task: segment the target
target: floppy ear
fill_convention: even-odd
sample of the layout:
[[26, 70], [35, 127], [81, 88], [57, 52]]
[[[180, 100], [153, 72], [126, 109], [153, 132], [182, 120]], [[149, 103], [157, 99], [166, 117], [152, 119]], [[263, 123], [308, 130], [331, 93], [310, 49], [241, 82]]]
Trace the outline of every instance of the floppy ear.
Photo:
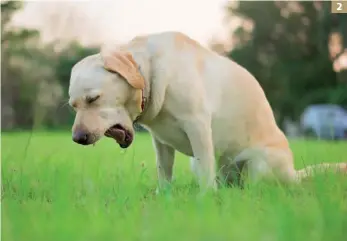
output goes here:
[[145, 82], [143, 77], [139, 71], [137, 64], [134, 59], [131, 53], [125, 51], [111, 50], [101, 49], [101, 55], [103, 60], [104, 68], [110, 71], [115, 72], [121, 75], [130, 85], [136, 89], [143, 89], [145, 85]]

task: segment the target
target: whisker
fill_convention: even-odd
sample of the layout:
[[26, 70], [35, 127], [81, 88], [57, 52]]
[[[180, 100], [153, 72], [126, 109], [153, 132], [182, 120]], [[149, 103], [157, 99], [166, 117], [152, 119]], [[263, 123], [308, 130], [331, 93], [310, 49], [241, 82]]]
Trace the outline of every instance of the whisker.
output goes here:
[[62, 108], [66, 107], [64, 106], [69, 106], [69, 104], [68, 100], [64, 100], [61, 102], [63, 102], [59, 107], [59, 109]]

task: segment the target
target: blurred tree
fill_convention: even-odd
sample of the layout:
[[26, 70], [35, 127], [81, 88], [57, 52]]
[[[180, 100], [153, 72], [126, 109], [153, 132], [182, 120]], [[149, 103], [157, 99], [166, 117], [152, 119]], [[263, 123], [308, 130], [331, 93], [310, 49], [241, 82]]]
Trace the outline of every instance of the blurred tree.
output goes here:
[[[22, 60], [22, 55], [30, 56], [30, 49], [23, 51], [25, 44], [37, 40], [38, 32], [34, 30], [22, 29], [15, 29], [10, 27], [9, 24], [13, 14], [23, 6], [22, 2], [16, 1], [1, 1], [1, 41], [2, 45], [1, 54], [2, 59], [1, 64], [1, 89], [2, 99], [1, 103], [2, 109], [2, 128], [8, 129], [14, 127], [16, 122], [25, 123], [30, 122], [32, 118], [25, 114], [22, 116], [18, 116], [22, 108], [26, 111], [30, 111], [30, 107], [27, 102], [30, 97], [26, 92], [21, 91], [21, 89], [25, 88], [22, 77], [21, 66], [24, 61], [24, 57]], [[27, 87], [30, 88], [29, 84]]]
[[331, 60], [334, 67], [334, 69], [337, 73], [338, 80], [346, 85], [347, 85], [347, 14], [337, 14], [331, 12], [331, 2], [322, 2], [322, 9], [321, 20], [323, 24], [324, 37], [322, 43], [324, 46], [328, 46]]
[[231, 18], [236, 16], [242, 19], [242, 25], [234, 32], [233, 40], [234, 48], [227, 55], [246, 68], [256, 77], [262, 86], [275, 112], [278, 121], [281, 125], [286, 116], [297, 119], [302, 111], [308, 104], [329, 102], [346, 105], [347, 101], [345, 93], [337, 79], [330, 60], [327, 45], [322, 45], [322, 40], [326, 38], [327, 32], [323, 30], [323, 22], [321, 14], [323, 5], [318, 2], [268, 1], [239, 1], [239, 5], [230, 5], [227, 9]]
[[80, 45], [76, 42], [67, 42], [57, 48], [58, 42], [53, 42], [49, 44], [43, 44], [40, 38], [40, 33], [36, 30], [15, 27], [11, 26], [11, 19], [14, 14], [23, 7], [23, 3], [19, 1], [1, 1], [1, 40], [2, 44], [1, 53], [1, 103], [2, 111], [1, 120], [2, 130], [21, 129], [29, 129], [42, 126], [58, 128], [64, 125], [71, 124], [71, 113], [66, 105], [62, 105], [66, 100], [66, 95], [72, 66], [79, 60], [85, 56], [96, 52], [96, 48], [87, 48]]

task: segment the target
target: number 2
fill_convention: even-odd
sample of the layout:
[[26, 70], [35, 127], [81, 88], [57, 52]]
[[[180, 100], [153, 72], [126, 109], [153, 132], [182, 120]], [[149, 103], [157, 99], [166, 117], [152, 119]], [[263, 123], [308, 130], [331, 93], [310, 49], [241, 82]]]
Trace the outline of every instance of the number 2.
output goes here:
[[337, 3], [337, 7], [338, 5], [337, 10], [337, 11], [341, 11], [342, 9], [342, 3]]

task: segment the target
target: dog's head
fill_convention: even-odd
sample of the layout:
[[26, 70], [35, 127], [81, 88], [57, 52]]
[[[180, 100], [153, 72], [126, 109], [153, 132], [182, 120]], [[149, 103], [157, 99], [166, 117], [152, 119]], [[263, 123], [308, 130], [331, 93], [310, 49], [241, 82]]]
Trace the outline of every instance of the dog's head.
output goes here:
[[132, 143], [134, 136], [133, 122], [142, 110], [141, 106], [142, 100], [142, 90], [145, 84], [144, 80], [138, 69], [138, 67], [132, 56], [129, 52], [103, 49], [100, 54], [89, 56], [83, 59], [72, 68], [69, 90], [69, 104], [73, 107], [76, 112], [75, 120], [72, 129], [72, 135], [73, 141], [83, 145], [95, 144], [101, 137], [106, 136], [115, 139], [122, 148], [127, 148]]

